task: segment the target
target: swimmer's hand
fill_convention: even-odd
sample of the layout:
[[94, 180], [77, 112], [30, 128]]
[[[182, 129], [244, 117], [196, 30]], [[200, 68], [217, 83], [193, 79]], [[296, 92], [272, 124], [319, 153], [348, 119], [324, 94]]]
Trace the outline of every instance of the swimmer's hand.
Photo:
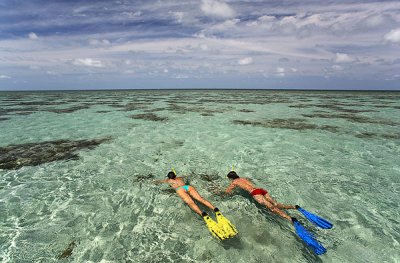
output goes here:
[[152, 182], [155, 184], [167, 183], [167, 180], [156, 180]]
[[215, 186], [210, 188], [210, 192], [211, 192], [215, 195], [223, 197], [226, 195], [223, 188], [222, 188], [218, 186]]

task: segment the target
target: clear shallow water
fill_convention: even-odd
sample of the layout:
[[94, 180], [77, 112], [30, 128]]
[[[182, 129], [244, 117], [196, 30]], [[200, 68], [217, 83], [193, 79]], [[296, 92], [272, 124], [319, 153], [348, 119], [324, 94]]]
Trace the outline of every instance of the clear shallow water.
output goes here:
[[[63, 262], [353, 262], [400, 262], [399, 196], [400, 178], [400, 93], [237, 91], [100, 91], [95, 92], [35, 93], [0, 93], [0, 160], [7, 163], [0, 172], [0, 261], [5, 262], [53, 262], [71, 247], [72, 255], [64, 254]], [[257, 206], [246, 194], [239, 191], [229, 197], [214, 195], [215, 190], [228, 186], [226, 174], [233, 163], [239, 175], [255, 178], [257, 184], [267, 189], [280, 202], [300, 205], [330, 220], [334, 225], [333, 230], [318, 230], [295, 212], [289, 213], [299, 218], [328, 250], [325, 255], [317, 257], [296, 236], [292, 227], [288, 223]], [[166, 186], [151, 184], [154, 179], [163, 179], [172, 166], [180, 174], [189, 175], [190, 182], [205, 197], [220, 208], [239, 230], [239, 239], [221, 243], [213, 239], [202, 221]]]

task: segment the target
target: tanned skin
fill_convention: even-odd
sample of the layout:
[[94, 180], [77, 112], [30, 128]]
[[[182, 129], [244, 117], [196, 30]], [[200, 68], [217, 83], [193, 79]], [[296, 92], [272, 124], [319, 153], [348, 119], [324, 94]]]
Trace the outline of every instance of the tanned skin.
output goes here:
[[[256, 201], [262, 205], [266, 206], [270, 211], [292, 222], [292, 218], [287, 214], [283, 211], [280, 209], [296, 209], [296, 206], [292, 205], [287, 205], [279, 203], [275, 200], [268, 193], [264, 195], [256, 195], [252, 197], [256, 200]], [[249, 179], [240, 177], [240, 178], [233, 179], [231, 183], [227, 189], [226, 188], [225, 193], [229, 194], [230, 193], [237, 187], [238, 187], [250, 193], [255, 189], [258, 188], [254, 186], [254, 185]]]
[[184, 178], [185, 177], [176, 177], [173, 179], [158, 180], [153, 183], [159, 184], [162, 183], [168, 183], [172, 188], [176, 190], [176, 192], [181, 199], [194, 211], [201, 216], [202, 212], [198, 206], [194, 202], [193, 198], [206, 206], [211, 209], [213, 210], [216, 208], [212, 204], [201, 196], [193, 186], [189, 186], [189, 189], [187, 193], [183, 188], [178, 188], [185, 185]]

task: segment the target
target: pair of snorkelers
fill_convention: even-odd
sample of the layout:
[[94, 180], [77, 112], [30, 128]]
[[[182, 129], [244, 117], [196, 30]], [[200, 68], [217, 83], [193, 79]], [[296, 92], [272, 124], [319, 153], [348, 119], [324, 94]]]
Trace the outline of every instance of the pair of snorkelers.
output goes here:
[[[294, 226], [297, 234], [308, 246], [312, 248], [314, 252], [318, 255], [325, 253], [326, 249], [320, 244], [313, 237], [299, 222], [296, 218], [290, 216], [281, 209], [296, 209], [302, 213], [307, 219], [319, 227], [325, 229], [330, 229], [334, 225], [322, 218], [305, 210], [297, 205], [288, 205], [279, 203], [270, 196], [267, 190], [261, 188], [257, 188], [249, 179], [239, 177], [235, 171], [230, 171], [227, 176], [232, 181], [228, 188], [225, 191], [225, 193], [230, 193], [237, 187], [246, 191], [259, 203], [267, 208], [272, 212], [291, 222]], [[235, 236], [237, 232], [234, 226], [224, 217], [218, 209], [208, 201], [201, 197], [194, 187], [185, 184], [183, 177], [177, 177], [175, 171], [168, 172], [168, 179], [164, 180], [156, 181], [158, 183], [169, 183], [172, 188], [174, 188], [183, 201], [188, 204], [190, 208], [203, 217], [208, 227], [212, 234], [222, 240], [228, 238]], [[211, 219], [209, 215], [205, 212], [201, 212], [200, 208], [194, 203], [193, 198], [216, 212], [217, 223]]]
[[[155, 181], [155, 183], [168, 183], [176, 192], [181, 199], [194, 211], [203, 218], [213, 236], [221, 240], [233, 237], [237, 234], [237, 230], [229, 220], [224, 217], [217, 207], [212, 204], [201, 196], [194, 187], [189, 185], [185, 184], [183, 177], [177, 177], [176, 172], [172, 169], [167, 175], [168, 179]], [[206, 206], [215, 212], [217, 221], [216, 223], [205, 211], [202, 212], [198, 206], [194, 203], [193, 198]]]

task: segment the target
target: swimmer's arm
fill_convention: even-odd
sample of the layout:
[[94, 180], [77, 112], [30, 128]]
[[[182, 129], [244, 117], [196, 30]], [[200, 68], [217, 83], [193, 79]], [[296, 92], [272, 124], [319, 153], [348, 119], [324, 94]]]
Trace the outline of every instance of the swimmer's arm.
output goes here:
[[164, 179], [166, 180], [156, 180], [152, 182], [155, 184], [168, 183], [168, 179]]
[[231, 193], [236, 186], [236, 185], [233, 181], [225, 191], [224, 193], [227, 194]]

